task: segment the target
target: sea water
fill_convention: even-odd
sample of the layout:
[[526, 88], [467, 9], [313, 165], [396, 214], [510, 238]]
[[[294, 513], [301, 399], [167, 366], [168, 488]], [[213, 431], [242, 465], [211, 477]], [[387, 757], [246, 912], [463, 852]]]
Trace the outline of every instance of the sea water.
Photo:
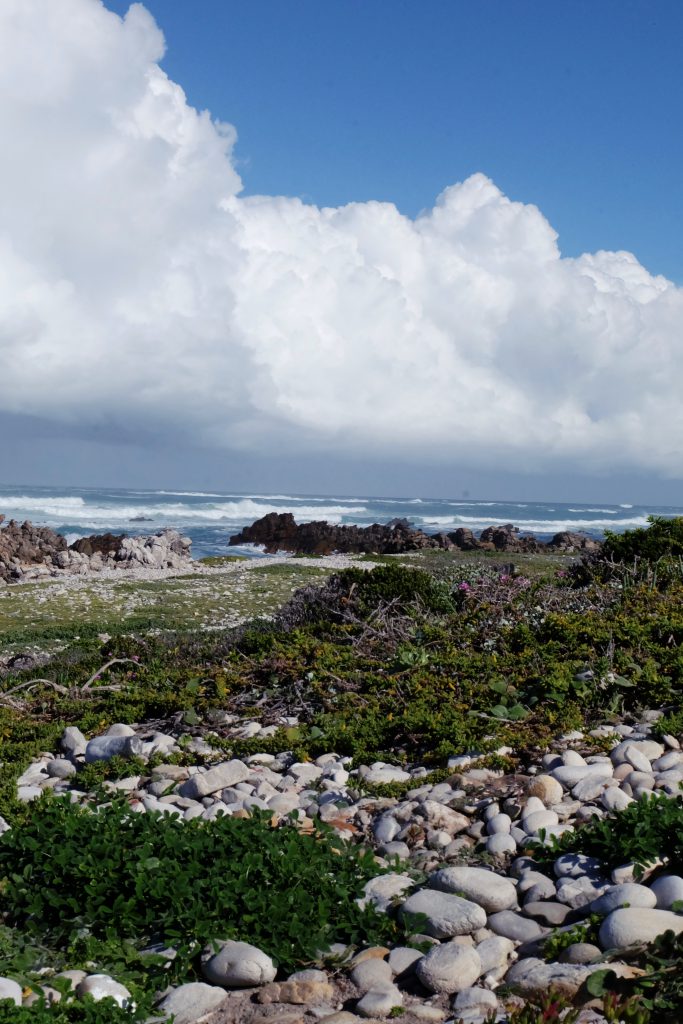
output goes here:
[[617, 532], [646, 525], [648, 515], [683, 516], [683, 508], [633, 504], [482, 501], [463, 499], [416, 497], [396, 498], [269, 494], [241, 494], [230, 491], [146, 490], [1, 486], [0, 491], [0, 515], [51, 527], [67, 536], [69, 542], [93, 533], [149, 534], [165, 527], [177, 528], [192, 539], [194, 558], [232, 553], [257, 557], [263, 553], [253, 547], [229, 547], [229, 538], [261, 516], [271, 512], [291, 512], [298, 523], [321, 519], [330, 523], [368, 525], [403, 518], [426, 532], [450, 531], [462, 526], [477, 531], [490, 526], [511, 523], [545, 541], [560, 530], [578, 530], [600, 538], [606, 528]]

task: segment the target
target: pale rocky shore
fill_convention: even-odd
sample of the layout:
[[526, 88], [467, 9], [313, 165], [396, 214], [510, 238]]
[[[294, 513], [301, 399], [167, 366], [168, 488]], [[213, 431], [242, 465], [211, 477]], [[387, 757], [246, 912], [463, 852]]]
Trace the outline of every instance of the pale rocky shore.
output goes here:
[[[408, 1024], [448, 1021], [481, 1024], [492, 1013], [500, 1023], [507, 1020], [500, 987], [511, 986], [519, 995], [517, 1003], [553, 988], [581, 1005], [580, 1024], [605, 1020], [584, 986], [591, 973], [608, 966], [622, 976], [632, 976], [627, 951], [669, 929], [683, 933], [683, 917], [671, 909], [683, 896], [683, 878], [666, 872], [666, 855], [637, 881], [632, 863], [610, 871], [596, 859], [574, 854], [557, 857], [549, 870], [533, 861], [532, 841], [560, 834], [591, 818], [621, 811], [634, 801], [679, 794], [683, 776], [683, 753], [678, 736], [653, 737], [651, 727], [659, 713], [646, 711], [641, 719], [560, 736], [538, 760], [514, 776], [479, 766], [476, 752], [450, 759], [451, 778], [433, 785], [424, 765], [405, 769], [379, 762], [350, 770], [350, 760], [331, 751], [310, 762], [297, 762], [292, 753], [262, 753], [228, 760], [213, 744], [210, 725], [190, 736], [140, 726], [112, 725], [105, 734], [85, 737], [76, 728], [66, 728], [58, 750], [43, 753], [18, 779], [18, 798], [31, 802], [48, 789], [96, 809], [97, 799], [78, 785], [82, 766], [113, 757], [156, 758], [153, 769], [103, 784], [111, 794], [125, 795], [132, 813], [158, 812], [187, 820], [247, 816], [257, 807], [282, 827], [312, 830], [317, 819], [325, 822], [349, 843], [368, 842], [387, 871], [366, 884], [364, 900], [385, 914], [424, 914], [423, 934], [414, 937], [414, 946], [359, 949], [335, 948], [313, 968], [280, 978], [268, 952], [245, 942], [226, 942], [218, 951], [206, 949], [202, 962], [203, 980], [158, 993], [158, 1014], [184, 1024], [210, 1019], [213, 1024], [346, 1024], [399, 1017]], [[112, 995], [124, 1006], [131, 996], [115, 978], [72, 972], [76, 994]], [[597, 942], [571, 941], [554, 959], [542, 950], [547, 938], [576, 928], [590, 915], [599, 915]], [[219, 714], [222, 735], [259, 740], [278, 728]], [[371, 788], [386, 783], [404, 783], [408, 789], [400, 799], [373, 796]], [[0, 979], [0, 995], [31, 1002], [13, 981]], [[189, 767], [162, 761], [181, 751], [197, 758]], [[293, 727], [298, 720], [289, 717], [278, 724]], [[594, 754], [596, 738], [607, 752]]]

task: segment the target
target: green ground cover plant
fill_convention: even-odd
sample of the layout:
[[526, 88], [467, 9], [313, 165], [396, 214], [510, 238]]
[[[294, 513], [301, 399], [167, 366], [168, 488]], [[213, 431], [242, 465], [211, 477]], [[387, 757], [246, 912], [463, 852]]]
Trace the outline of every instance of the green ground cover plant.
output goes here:
[[567, 853], [578, 853], [598, 858], [608, 870], [633, 860], [639, 875], [666, 851], [668, 872], [677, 874], [683, 871], [683, 796], [656, 795], [630, 803], [624, 811], [601, 818], [593, 818], [574, 832], [567, 832], [539, 847], [534, 854], [536, 860], [550, 866], [559, 855]]
[[[64, 725], [78, 725], [88, 736], [114, 722], [156, 721], [158, 728], [207, 735], [217, 747], [236, 755], [294, 749], [297, 757], [313, 757], [333, 749], [364, 764], [379, 759], [400, 763], [419, 761], [442, 769], [448, 756], [474, 749], [487, 753], [506, 743], [522, 758], [564, 729], [589, 726], [599, 718], [667, 704], [673, 717], [680, 707], [683, 676], [683, 586], [620, 588], [593, 583], [578, 590], [569, 576], [549, 572], [530, 576], [493, 563], [453, 562], [447, 579], [440, 561], [439, 578], [397, 562], [368, 571], [352, 569], [298, 592], [273, 621], [214, 631], [121, 629], [105, 639], [92, 628], [59, 652], [39, 673], [61, 688], [31, 682], [36, 670], [10, 673], [0, 682], [0, 739], [5, 757], [0, 772], [0, 814], [26, 813], [13, 802], [13, 779], [37, 751], [54, 748]], [[224, 712], [275, 724], [284, 716], [297, 715], [299, 726], [279, 729], [270, 739], [234, 740], [214, 713]], [[84, 695], [82, 683], [114, 658], [131, 660], [108, 668]]]
[[109, 955], [122, 957], [126, 943], [138, 951], [157, 941], [177, 951], [165, 980], [184, 980], [196, 973], [198, 956], [205, 943], [222, 939], [248, 940], [266, 951], [286, 972], [316, 961], [334, 941], [350, 945], [383, 944], [398, 937], [400, 930], [391, 917], [356, 905], [365, 883], [381, 871], [368, 848], [347, 844], [323, 825], [313, 834], [304, 834], [291, 825], [275, 829], [269, 815], [254, 813], [250, 819], [219, 818], [214, 821], [182, 821], [155, 813], [135, 814], [123, 800], [93, 812], [62, 799], [41, 800], [23, 827], [10, 830], [0, 841], [0, 881], [7, 924], [32, 940], [57, 951], [80, 951], [91, 959], [100, 959], [104, 945]]
[[83, 1000], [64, 1001], [51, 1005], [46, 1004], [27, 1007], [16, 1007], [8, 1001], [0, 1001], [0, 1024], [129, 1024], [133, 1021], [144, 1019], [142, 1007], [133, 1012], [120, 1008], [111, 998], [98, 1002], [87, 998]]
[[[270, 614], [289, 593], [294, 579], [316, 582], [294, 596], [274, 619], [235, 627], [226, 625], [227, 590], [212, 621], [210, 589], [201, 593], [201, 616], [190, 618], [193, 596], [181, 580], [177, 589], [139, 591], [152, 597], [105, 625], [99, 607], [69, 625], [68, 615], [32, 619], [25, 587], [18, 619], [6, 601], [2, 651], [13, 628], [11, 647], [40, 648], [49, 633], [53, 657], [39, 668], [6, 669], [0, 679], [0, 811], [15, 827], [0, 840], [0, 880], [9, 915], [0, 933], [0, 972], [30, 979], [30, 966], [76, 967], [90, 960], [128, 985], [139, 1003], [169, 979], [162, 962], [140, 954], [143, 943], [164, 938], [180, 948], [169, 977], [193, 977], [201, 942], [229, 936], [237, 906], [241, 920], [265, 919], [264, 932], [240, 936], [256, 942], [288, 967], [308, 962], [324, 941], [392, 942], [392, 920], [359, 911], [353, 900], [377, 866], [364, 853], [324, 834], [308, 837], [261, 819], [182, 823], [129, 813], [123, 803], [95, 815], [52, 800], [20, 805], [15, 798], [15, 778], [41, 750], [55, 750], [64, 725], [78, 725], [88, 737], [115, 722], [144, 722], [185, 739], [199, 734], [230, 755], [291, 750], [300, 760], [333, 750], [352, 756], [356, 765], [377, 760], [430, 766], [433, 781], [447, 777], [446, 757], [473, 749], [490, 753], [503, 743], [514, 748], [514, 758], [485, 762], [509, 771], [565, 730], [665, 705], [659, 732], [681, 732], [683, 675], [683, 574], [676, 575], [679, 555], [673, 551], [634, 563], [595, 559], [575, 570], [563, 559], [541, 556], [502, 565], [498, 556], [459, 559], [446, 552], [427, 553], [418, 570], [405, 559], [388, 560], [369, 573], [356, 568], [330, 577], [318, 569], [272, 566], [267, 600], [251, 591], [247, 607]], [[615, 820], [592, 821], [536, 856], [553, 858], [572, 847], [614, 864], [633, 859], [644, 865], [664, 847], [683, 871], [683, 854], [671, 837], [683, 835], [681, 799], [656, 799], [634, 803]], [[636, 1024], [670, 1022], [668, 1004], [681, 1006], [682, 951], [676, 943], [643, 951], [641, 961], [664, 995], [654, 997], [645, 980], [609, 1018]], [[0, 1006], [0, 1024], [24, 1024], [27, 1011], [63, 1024], [119, 1024], [116, 1007], [84, 1004], [26, 1011]], [[294, 714], [300, 722], [265, 739], [236, 740], [222, 723], [225, 712], [269, 724]], [[78, 781], [90, 788], [143, 766], [129, 762], [87, 768]], [[566, 1010], [529, 1006], [512, 1018], [519, 1024], [555, 1023]], [[319, 895], [321, 884], [330, 886], [322, 912], [310, 909], [307, 891]], [[248, 903], [266, 892], [279, 900], [272, 914]], [[304, 888], [295, 880], [292, 866], [313, 872]], [[413, 783], [402, 788], [367, 790], [375, 795], [403, 795]], [[254, 861], [233, 855], [243, 844], [256, 852]], [[117, 584], [117, 600], [127, 600], [128, 585]], [[59, 851], [46, 861], [39, 850]], [[214, 907], [221, 908], [221, 935]]]

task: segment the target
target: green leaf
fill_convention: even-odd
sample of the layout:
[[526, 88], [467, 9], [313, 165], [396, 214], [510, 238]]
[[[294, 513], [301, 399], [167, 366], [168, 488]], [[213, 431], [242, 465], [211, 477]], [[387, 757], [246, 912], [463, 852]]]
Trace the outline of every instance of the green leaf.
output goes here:
[[601, 997], [608, 993], [611, 989], [611, 984], [615, 981], [617, 977], [614, 971], [610, 969], [601, 969], [590, 974], [586, 981], [586, 987], [588, 992], [595, 997]]

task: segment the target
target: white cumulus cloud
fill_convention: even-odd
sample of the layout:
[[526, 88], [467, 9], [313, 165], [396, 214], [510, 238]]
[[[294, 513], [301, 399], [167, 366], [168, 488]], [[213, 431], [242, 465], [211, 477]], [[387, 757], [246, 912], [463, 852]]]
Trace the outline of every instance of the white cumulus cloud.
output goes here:
[[232, 159], [236, 130], [195, 110], [159, 66], [165, 42], [151, 15], [137, 3], [122, 20], [95, 0], [2, 0], [0, 15], [0, 412], [42, 417], [88, 435], [93, 430], [184, 437], [194, 444], [253, 451], [393, 454], [522, 470], [546, 464], [653, 470], [669, 476], [683, 475], [683, 289], [650, 273], [629, 252], [601, 252], [563, 259], [554, 229], [536, 207], [509, 200], [483, 173], [447, 188], [431, 208], [412, 221], [388, 203], [372, 202], [322, 209], [288, 197], [244, 197]]

